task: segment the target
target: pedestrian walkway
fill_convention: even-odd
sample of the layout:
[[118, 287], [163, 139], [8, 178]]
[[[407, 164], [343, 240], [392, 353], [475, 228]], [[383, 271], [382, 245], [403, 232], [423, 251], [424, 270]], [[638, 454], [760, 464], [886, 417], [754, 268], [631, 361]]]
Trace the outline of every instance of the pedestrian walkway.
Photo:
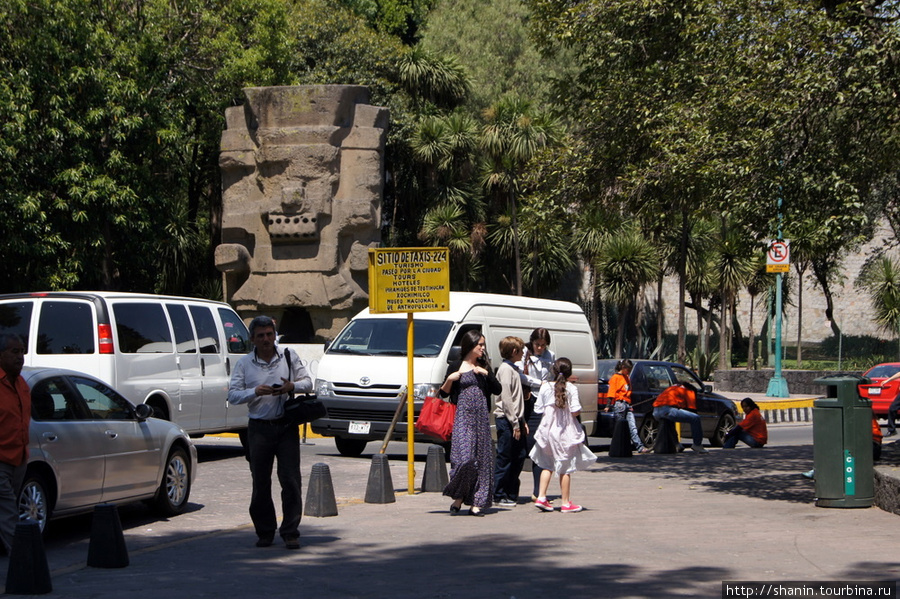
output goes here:
[[[723, 581], [828, 581], [897, 580], [900, 576], [900, 560], [895, 556], [897, 516], [876, 508], [858, 509], [819, 508], [814, 505], [814, 484], [799, 475], [812, 465], [812, 446], [784, 446], [759, 449], [713, 450], [708, 454], [647, 455], [613, 459], [601, 454], [596, 465], [573, 476], [573, 499], [587, 508], [579, 514], [542, 513], [528, 503], [505, 509], [492, 508], [484, 518], [448, 515], [449, 500], [438, 493], [405, 494], [403, 461], [391, 461], [397, 502], [386, 504], [344, 503], [337, 517], [302, 519], [301, 551], [288, 551], [279, 545], [258, 550], [248, 518], [216, 522], [217, 529], [186, 537], [176, 532], [156, 535], [152, 544], [133, 550], [129, 567], [105, 571], [62, 559], [62, 554], [49, 554], [54, 591], [45, 597], [140, 598], [171, 594], [193, 598], [213, 597], [425, 599], [672, 598], [693, 597], [719, 599]], [[886, 461], [900, 466], [900, 455], [886, 448]], [[126, 541], [138, 546], [137, 530], [126, 530]], [[191, 517], [202, 517], [203, 505]]]

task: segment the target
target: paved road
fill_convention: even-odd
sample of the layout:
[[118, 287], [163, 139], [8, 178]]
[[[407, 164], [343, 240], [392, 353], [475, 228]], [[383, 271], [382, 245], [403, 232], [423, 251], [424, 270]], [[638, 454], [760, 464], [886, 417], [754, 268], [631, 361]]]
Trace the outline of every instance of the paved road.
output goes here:
[[[812, 447], [808, 444], [778, 445], [761, 450], [712, 451], [709, 455], [636, 456], [629, 459], [611, 459], [602, 454], [595, 466], [573, 478], [573, 497], [589, 508], [579, 515], [545, 514], [528, 505], [492, 510], [485, 518], [449, 517], [447, 499], [435, 493], [405, 494], [405, 445], [390, 445], [392, 478], [398, 494], [395, 504], [362, 504], [371, 460], [339, 457], [330, 440], [318, 439], [303, 448], [303, 472], [306, 479], [314, 462], [329, 463], [341, 514], [332, 518], [303, 518], [301, 551], [290, 552], [279, 546], [256, 550], [246, 510], [250, 479], [235, 439], [206, 439], [198, 441], [202, 463], [188, 513], [162, 522], [141, 506], [121, 509], [131, 566], [119, 570], [86, 568], [89, 517], [55, 522], [45, 544], [55, 590], [51, 597], [152, 597], [173, 593], [186, 597], [433, 598], [581, 598], [720, 597], [722, 580], [859, 580], [900, 578], [900, 560], [894, 557], [898, 517], [875, 508], [852, 510], [815, 508], [813, 484], [798, 475], [812, 463]], [[888, 446], [885, 460], [900, 466], [900, 453]], [[773, 427], [773, 436], [792, 434], [787, 427]], [[417, 464], [419, 480], [425, 463]]]

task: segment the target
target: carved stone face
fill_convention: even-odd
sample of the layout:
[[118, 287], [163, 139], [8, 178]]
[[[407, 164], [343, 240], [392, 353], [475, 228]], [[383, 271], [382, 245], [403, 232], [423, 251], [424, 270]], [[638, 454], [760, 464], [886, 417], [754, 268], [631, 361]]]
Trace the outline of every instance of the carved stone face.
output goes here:
[[220, 164], [223, 175], [223, 242], [216, 250], [216, 266], [224, 273], [226, 299], [240, 309], [276, 312], [281, 307], [349, 309], [367, 300], [366, 252], [380, 243], [380, 218], [383, 184], [383, 157], [388, 110], [368, 105], [368, 89], [361, 86], [298, 86], [294, 87], [248, 88], [246, 105], [226, 110], [227, 128], [222, 137]]

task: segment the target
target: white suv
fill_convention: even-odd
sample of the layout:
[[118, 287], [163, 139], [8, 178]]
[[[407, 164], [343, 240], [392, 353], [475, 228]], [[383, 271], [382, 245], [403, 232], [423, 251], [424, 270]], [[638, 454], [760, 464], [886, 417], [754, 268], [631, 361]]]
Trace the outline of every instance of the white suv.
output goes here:
[[0, 332], [18, 333], [26, 344], [25, 365], [71, 369], [93, 375], [115, 388], [135, 404], [146, 403], [153, 408], [156, 416], [176, 423], [192, 436], [225, 431], [241, 432], [247, 425], [247, 406], [231, 406], [226, 401], [231, 369], [236, 360], [250, 350], [249, 333], [239, 316], [225, 303], [192, 298], [111, 292], [42, 292], [0, 295]]

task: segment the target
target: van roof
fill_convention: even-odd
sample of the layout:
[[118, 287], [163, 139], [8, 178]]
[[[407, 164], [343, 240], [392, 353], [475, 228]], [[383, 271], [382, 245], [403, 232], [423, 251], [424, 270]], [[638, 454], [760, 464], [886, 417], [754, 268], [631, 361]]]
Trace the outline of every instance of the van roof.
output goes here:
[[[520, 308], [550, 312], [558, 312], [583, 314], [582, 308], [575, 303], [564, 301], [511, 295], [450, 291], [450, 308], [445, 311], [421, 312], [415, 314], [415, 318], [459, 321], [474, 307], [481, 305]], [[355, 317], [400, 318], [407, 318], [407, 312], [393, 313], [371, 313], [367, 307]]]
[[42, 291], [40, 292], [29, 292], [5, 294], [0, 294], [0, 300], [15, 299], [30, 299], [47, 297], [54, 298], [91, 299], [99, 298], [110, 299], [144, 299], [178, 301], [191, 301], [211, 303], [221, 305], [228, 305], [223, 302], [201, 298], [184, 297], [141, 293], [102, 291]]

